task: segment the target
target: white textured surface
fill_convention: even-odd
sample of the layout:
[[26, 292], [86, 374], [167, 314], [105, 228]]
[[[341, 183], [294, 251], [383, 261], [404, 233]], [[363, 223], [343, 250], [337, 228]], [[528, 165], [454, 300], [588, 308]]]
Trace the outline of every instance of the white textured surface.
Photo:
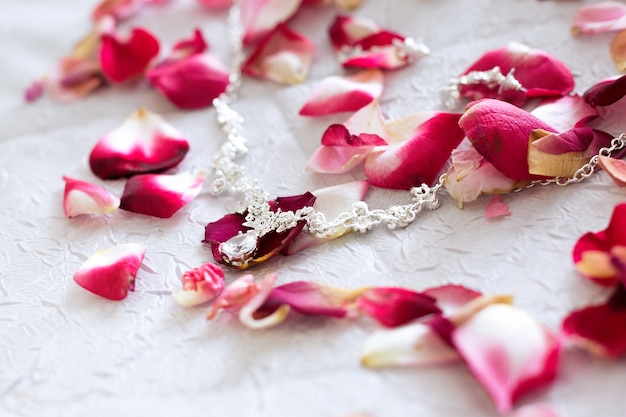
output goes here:
[[[32, 105], [22, 103], [22, 89], [54, 64], [89, 27], [88, 15], [94, 2], [32, 0], [3, 3], [0, 18], [0, 86], [0, 416], [259, 416], [338, 417], [360, 410], [381, 417], [410, 416], [489, 417], [497, 415], [489, 399], [463, 365], [415, 369], [372, 371], [359, 367], [360, 346], [375, 326], [367, 320], [345, 321], [291, 317], [282, 327], [267, 331], [248, 331], [226, 313], [207, 323], [204, 308], [182, 309], [169, 294], [178, 288], [182, 272], [212, 259], [202, 243], [204, 225], [231, 210], [234, 202], [228, 198], [215, 199], [206, 191], [169, 221], [122, 212], [106, 217], [64, 218], [62, 208], [63, 175], [100, 183], [89, 170], [86, 157], [98, 138], [112, 129], [140, 105], [159, 113], [190, 138], [191, 149], [180, 170], [208, 167], [221, 139], [211, 110], [187, 112], [177, 110], [144, 84], [111, 88], [73, 105], [59, 105], [46, 98]], [[490, 293], [515, 293], [516, 304], [554, 330], [568, 311], [604, 297], [603, 292], [577, 275], [569, 255], [576, 239], [584, 232], [604, 228], [614, 205], [624, 199], [624, 193], [602, 173], [586, 183], [565, 188], [542, 188], [503, 197], [513, 215], [490, 222], [483, 215], [486, 197], [460, 211], [449, 198], [439, 210], [425, 215], [408, 229], [393, 233], [382, 229], [363, 236], [353, 235], [290, 257], [276, 259], [255, 270], [260, 274], [278, 270], [280, 283], [304, 279], [351, 287], [366, 285], [398, 285], [420, 289], [453, 281]], [[387, 117], [396, 118], [420, 110], [440, 108], [437, 91], [449, 77], [460, 72], [483, 52], [515, 40], [544, 49], [563, 60], [575, 72], [578, 92], [616, 72], [608, 54], [609, 35], [571, 38], [568, 25], [576, 8], [590, 1], [480, 0], [367, 0], [358, 14], [376, 19], [382, 26], [426, 41], [433, 54], [410, 68], [388, 74], [382, 106]], [[281, 87], [269, 82], [247, 81], [238, 107], [246, 117], [252, 152], [244, 162], [273, 195], [291, 195], [362, 177], [359, 173], [336, 176], [311, 175], [302, 170], [327, 124], [345, 119], [342, 115], [313, 120], [301, 118], [295, 113], [317, 80], [339, 71], [325, 34], [335, 10], [305, 11], [292, 24], [320, 45], [310, 80], [301, 86]], [[561, 377], [551, 388], [525, 398], [523, 403], [548, 402], [568, 417], [624, 416], [625, 361], [604, 363], [571, 348], [563, 355]], [[122, 302], [105, 301], [85, 292], [71, 281], [74, 272], [94, 251], [130, 241], [146, 245], [147, 255], [139, 272], [136, 291]], [[188, 1], [176, 6], [148, 11], [133, 21], [153, 29], [166, 47], [200, 25], [215, 52], [225, 60], [224, 13], [211, 13]], [[372, 190], [368, 199], [375, 207], [406, 201], [406, 193]], [[104, 184], [118, 194], [124, 186], [121, 180]], [[229, 280], [240, 274], [228, 271]]]

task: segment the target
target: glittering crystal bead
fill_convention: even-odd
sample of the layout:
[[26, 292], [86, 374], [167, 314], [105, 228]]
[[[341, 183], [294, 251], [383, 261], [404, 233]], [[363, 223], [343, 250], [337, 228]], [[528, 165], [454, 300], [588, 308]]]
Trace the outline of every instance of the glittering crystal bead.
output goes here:
[[258, 235], [253, 231], [247, 231], [249, 232], [239, 234], [220, 244], [218, 250], [224, 261], [228, 264], [235, 266], [240, 266], [244, 264], [253, 257], [257, 250], [258, 246]]

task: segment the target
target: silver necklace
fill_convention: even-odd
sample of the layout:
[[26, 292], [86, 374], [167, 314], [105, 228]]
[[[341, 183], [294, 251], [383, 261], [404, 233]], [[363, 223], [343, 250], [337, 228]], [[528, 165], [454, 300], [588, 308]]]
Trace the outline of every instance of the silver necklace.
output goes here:
[[[245, 57], [242, 40], [243, 29], [240, 4], [236, 0], [228, 13], [228, 43], [231, 55], [231, 68], [228, 87], [213, 103], [216, 110], [217, 121], [226, 138], [213, 160], [213, 181], [210, 189], [212, 194], [217, 195], [225, 192], [243, 194], [244, 200], [238, 203], [235, 212], [246, 215], [243, 225], [249, 229], [219, 245], [219, 253], [227, 264], [237, 267], [247, 264], [257, 251], [259, 239], [270, 232], [282, 232], [293, 228], [304, 221], [306, 226], [303, 232], [320, 237], [332, 236], [339, 232], [356, 231], [364, 233], [384, 223], [390, 230], [410, 225], [424, 209], [433, 210], [440, 206], [439, 193], [444, 187], [445, 174], [441, 175], [434, 185], [421, 184], [410, 189], [411, 203], [391, 206], [385, 209], [370, 209], [364, 201], [355, 202], [350, 208], [332, 220], [312, 207], [307, 207], [294, 211], [271, 210], [268, 193], [255, 180], [251, 181], [246, 177], [244, 167], [235, 161], [247, 154], [246, 138], [243, 133], [244, 118], [232, 108], [242, 85], [242, 67]], [[505, 76], [496, 67], [489, 71], [476, 71], [451, 80], [443, 91], [445, 95], [444, 103], [451, 107], [458, 103], [460, 86], [473, 84], [484, 84], [492, 88], [522, 90], [523, 86], [515, 79], [512, 71]], [[592, 175], [597, 168], [599, 156], [607, 156], [626, 147], [626, 132], [613, 139], [609, 147], [603, 148], [584, 165], [570, 178], [559, 177], [543, 181], [533, 181], [525, 187], [513, 190], [518, 191], [538, 185], [556, 184], [562, 186], [580, 182]], [[410, 37], [403, 45], [396, 45], [399, 54], [414, 53], [419, 56], [425, 54], [425, 47], [418, 47]]]

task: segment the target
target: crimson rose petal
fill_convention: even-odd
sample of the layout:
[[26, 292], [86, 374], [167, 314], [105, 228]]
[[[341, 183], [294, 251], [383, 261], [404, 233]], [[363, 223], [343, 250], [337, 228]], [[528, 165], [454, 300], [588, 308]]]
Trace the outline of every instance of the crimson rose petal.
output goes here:
[[436, 299], [425, 294], [401, 288], [387, 287], [379, 287], [366, 290], [358, 299], [358, 306], [361, 311], [380, 322], [383, 325], [387, 327], [396, 327], [427, 315], [442, 312], [436, 303]]
[[99, 58], [102, 70], [109, 80], [119, 83], [141, 76], [153, 58], [157, 56], [159, 51], [159, 42], [151, 33], [142, 28], [134, 28], [127, 39], [123, 39], [118, 35], [114, 33], [104, 33], [101, 37], [101, 45]]

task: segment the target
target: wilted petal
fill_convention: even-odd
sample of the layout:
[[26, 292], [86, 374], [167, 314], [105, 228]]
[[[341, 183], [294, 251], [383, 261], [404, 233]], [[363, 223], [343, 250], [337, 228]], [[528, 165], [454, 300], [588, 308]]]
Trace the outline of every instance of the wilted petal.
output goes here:
[[468, 85], [461, 88], [461, 96], [474, 100], [485, 98], [498, 98], [520, 106], [527, 98], [536, 97], [553, 97], [565, 95], [571, 92], [574, 87], [574, 80], [570, 71], [562, 62], [543, 51], [531, 48], [519, 43], [513, 42], [505, 47], [489, 51], [472, 64], [463, 74], [467, 74], [473, 71], [487, 71], [498, 66], [503, 74], [508, 74], [512, 69], [514, 77], [521, 83], [524, 90], [517, 91], [510, 89], [491, 88], [483, 84]]
[[450, 156], [453, 149], [457, 147], [464, 137], [463, 132], [457, 125], [460, 115], [456, 114], [439, 112], [417, 114], [393, 121], [386, 124], [394, 143], [383, 150], [370, 153], [366, 158], [364, 169], [368, 180], [373, 185], [384, 188], [399, 189], [409, 189], [424, 183], [430, 185], [434, 183]]
[[599, 164], [607, 173], [614, 181], [615, 183], [621, 187], [626, 186], [626, 161], [610, 157], [603, 156], [599, 156], [598, 160]]
[[454, 344], [474, 375], [490, 395], [499, 411], [504, 414], [510, 411], [514, 402], [523, 394], [552, 382], [556, 376], [561, 345], [558, 339], [535, 321], [526, 313], [511, 306], [503, 304], [494, 304], [486, 307], [475, 314], [467, 321], [456, 329], [452, 335]]
[[151, 33], [142, 28], [134, 28], [129, 37], [125, 39], [114, 33], [104, 33], [101, 38], [101, 46], [99, 58], [102, 70], [109, 80], [119, 83], [141, 76], [153, 58], [157, 56], [159, 51], [159, 42]]
[[389, 287], [380, 287], [367, 290], [358, 298], [358, 306], [361, 311], [373, 318], [386, 327], [395, 327], [403, 325], [409, 322], [427, 315], [441, 312], [436, 303], [436, 299], [425, 294], [401, 288]]
[[228, 84], [229, 71], [214, 55], [207, 53], [195, 54], [178, 61], [160, 65], [146, 73], [146, 77], [154, 87], [174, 104], [183, 109], [196, 109], [210, 106], [215, 98], [223, 92]]
[[196, 174], [181, 173], [173, 175], [153, 174], [145, 174], [134, 176], [127, 181], [121, 200], [120, 209], [161, 218], [169, 218], [196, 197], [202, 189], [205, 175], [202, 171]]
[[123, 299], [127, 296], [128, 290], [134, 290], [134, 282], [137, 272], [145, 254], [145, 249], [139, 244], [130, 243], [122, 245], [106, 250], [98, 251], [85, 261], [74, 275], [74, 280], [78, 285], [95, 294], [111, 300], [119, 300]]
[[[363, 200], [370, 184], [366, 181], [356, 181], [324, 188], [313, 192], [316, 197], [315, 204], [312, 206], [318, 211], [324, 213], [326, 217], [329, 221], [333, 221], [342, 213], [350, 209], [355, 202]], [[341, 236], [351, 231], [350, 229], [344, 227], [336, 230], [322, 237], [317, 237], [309, 233], [300, 233], [285, 250], [285, 254], [289, 255], [310, 247], [325, 243]]]
[[173, 293], [174, 298], [177, 303], [186, 307], [202, 304], [211, 301], [220, 295], [224, 289], [224, 272], [219, 266], [209, 263], [196, 268], [184, 272], [181, 279], [182, 283], [182, 289]]
[[594, 108], [582, 97], [578, 95], [571, 95], [556, 99], [544, 101], [541, 105], [531, 111], [531, 114], [545, 122], [559, 132], [565, 131], [575, 127], [585, 126], [590, 121], [594, 119], [599, 115], [598, 111]]
[[331, 76], [324, 79], [316, 86], [311, 95], [298, 114], [305, 116], [316, 116], [349, 111], [356, 111], [381, 96], [383, 89], [383, 75], [381, 71], [374, 69], [360, 72], [354, 75], [348, 76]]
[[619, 2], [607, 1], [585, 6], [579, 8], [574, 16], [571, 29], [573, 34], [593, 34], [601, 32], [615, 31], [619, 30], [626, 29], [626, 5]]
[[555, 132], [555, 129], [526, 111], [503, 101], [491, 99], [486, 99], [468, 104], [468, 108], [459, 121], [459, 125], [463, 130], [476, 150], [499, 171], [509, 178], [516, 180], [527, 180], [531, 178], [528, 168], [527, 152], [530, 135], [533, 130], [540, 129], [550, 132]]
[[485, 211], [485, 217], [491, 219], [510, 215], [511, 213], [507, 205], [501, 201], [499, 195], [494, 195], [487, 205]]
[[282, 24], [277, 27], [260, 42], [258, 46], [243, 65], [242, 70], [245, 74], [274, 81], [283, 84], [297, 84], [303, 82], [307, 76], [315, 50], [315, 44], [304, 36], [290, 29], [286, 25]]
[[269, 33], [278, 26], [291, 18], [298, 10], [303, 0], [244, 0], [241, 5], [242, 20], [244, 27], [243, 41], [247, 44], [258, 40]]
[[460, 357], [454, 348], [438, 336], [432, 328], [424, 323], [417, 322], [391, 329], [381, 329], [372, 334], [365, 342], [361, 355], [361, 363], [365, 366], [371, 368], [378, 368], [390, 366], [420, 366], [444, 364], [459, 361]]
[[46, 85], [52, 98], [63, 103], [74, 101], [91, 93], [106, 83], [103, 73], [98, 62], [88, 59], [69, 57], [61, 59], [57, 67], [46, 81]]
[[86, 214], [110, 214], [117, 210], [120, 204], [120, 199], [116, 197], [101, 187], [91, 183], [63, 176], [65, 183], [63, 206], [64, 213], [69, 218]]
[[447, 173], [445, 183], [446, 190], [456, 201], [459, 208], [463, 207], [464, 203], [474, 201], [482, 194], [490, 194], [505, 193], [516, 187], [516, 181], [507, 177], [498, 170], [473, 148], [463, 150], [456, 149], [451, 153], [452, 164]]
[[597, 154], [600, 148], [609, 146], [613, 137], [607, 133], [586, 127], [572, 129], [557, 134], [539, 129], [531, 132], [528, 149], [528, 161], [529, 173], [536, 175], [554, 177], [571, 177], [593, 156]]
[[274, 289], [274, 284], [277, 278], [277, 274], [269, 274], [258, 282], [258, 293], [239, 310], [239, 318], [242, 323], [248, 327], [254, 329], [264, 329], [276, 326], [284, 321], [290, 312], [290, 306], [285, 304], [278, 305], [274, 308], [261, 308], [265, 303], [267, 298]]
[[189, 149], [189, 145], [185, 137], [172, 126], [164, 121], [159, 115], [141, 108], [128, 117], [121, 126], [102, 137], [91, 152], [89, 160], [92, 171], [102, 179], [111, 179], [149, 172], [158, 172], [176, 166], [184, 157]]
[[211, 320], [221, 309], [239, 309], [252, 300], [260, 291], [260, 286], [259, 282], [255, 281], [254, 276], [250, 274], [246, 274], [229, 284], [213, 302], [207, 316], [207, 320]]

